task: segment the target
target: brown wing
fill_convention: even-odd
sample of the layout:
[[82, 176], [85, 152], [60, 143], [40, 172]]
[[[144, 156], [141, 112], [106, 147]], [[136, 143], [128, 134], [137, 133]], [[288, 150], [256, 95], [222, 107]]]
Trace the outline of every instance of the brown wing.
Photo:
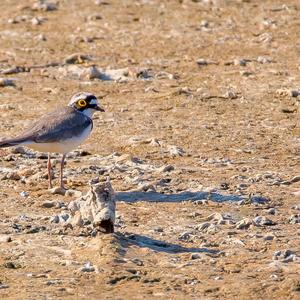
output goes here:
[[57, 142], [61, 140], [71, 138], [80, 135], [84, 129], [92, 125], [92, 121], [90, 118], [71, 107], [64, 107], [63, 109], [46, 114], [31, 127], [20, 135], [15, 138], [7, 140], [0, 142], [0, 147], [7, 147], [16, 145], [26, 141], [32, 141], [38, 143], [46, 143]]

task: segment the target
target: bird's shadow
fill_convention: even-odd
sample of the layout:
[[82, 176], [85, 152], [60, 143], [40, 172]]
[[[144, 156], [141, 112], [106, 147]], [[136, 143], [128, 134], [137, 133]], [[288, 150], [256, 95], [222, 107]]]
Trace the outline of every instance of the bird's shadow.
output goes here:
[[155, 202], [172, 203], [188, 201], [209, 200], [220, 203], [225, 202], [238, 202], [243, 201], [248, 199], [253, 203], [257, 203], [262, 204], [267, 202], [268, 200], [267, 198], [260, 196], [246, 197], [246, 196], [231, 194], [223, 194], [216, 192], [209, 192], [199, 191], [195, 192], [185, 191], [180, 193], [168, 194], [160, 193], [153, 191], [148, 192], [134, 191], [128, 191], [124, 192], [116, 192], [116, 201], [133, 202], [143, 201], [150, 202]]
[[203, 252], [201, 253], [216, 254], [220, 251], [211, 249], [195, 247], [185, 247], [180, 245], [167, 242], [151, 238], [144, 235], [133, 233], [135, 234], [121, 233], [115, 233], [115, 235], [119, 241], [125, 249], [132, 245], [137, 246], [141, 248], [148, 248], [154, 251], [158, 252], [162, 252], [170, 254], [181, 253], [198, 253]]

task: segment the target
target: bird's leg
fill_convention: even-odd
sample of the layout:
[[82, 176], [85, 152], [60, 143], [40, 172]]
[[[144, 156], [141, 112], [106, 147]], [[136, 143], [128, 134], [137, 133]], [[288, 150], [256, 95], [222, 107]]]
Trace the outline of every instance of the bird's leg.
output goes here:
[[48, 153], [47, 170], [48, 168], [48, 187], [49, 189], [52, 188], [52, 177], [51, 166], [51, 162], [50, 153]]
[[66, 155], [67, 154], [63, 154], [61, 161], [60, 177], [60, 187], [61, 189], [65, 189], [63, 181], [63, 173], [64, 163]]

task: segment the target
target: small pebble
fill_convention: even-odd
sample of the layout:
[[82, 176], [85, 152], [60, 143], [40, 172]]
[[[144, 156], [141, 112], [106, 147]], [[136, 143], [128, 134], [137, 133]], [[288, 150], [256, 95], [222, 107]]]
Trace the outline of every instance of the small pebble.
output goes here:
[[11, 86], [15, 86], [15, 80], [7, 78], [0, 78], [0, 87]]
[[79, 53], [75, 53], [73, 54], [72, 54], [65, 58], [64, 61], [65, 64], [79, 64], [84, 62], [85, 61], [91, 60], [89, 59], [91, 58], [87, 55]]
[[269, 219], [264, 216], [258, 216], [256, 217], [252, 220], [254, 225], [259, 226], [272, 226], [277, 224], [273, 221]]
[[238, 97], [237, 93], [233, 91], [227, 91], [224, 95], [225, 98], [230, 99], [237, 99]]
[[274, 274], [272, 274], [270, 275], [270, 279], [271, 279], [275, 281], [279, 281], [280, 280], [278, 275]]
[[162, 166], [162, 167], [158, 169], [158, 171], [163, 173], [166, 172], [170, 172], [174, 170], [174, 166], [170, 165], [165, 165], [167, 166]]
[[198, 253], [192, 253], [190, 257], [192, 260], [199, 259], [201, 258], [201, 255]]
[[21, 197], [26, 198], [29, 196], [29, 193], [25, 191], [22, 191], [20, 194]]
[[5, 243], [13, 241], [12, 240], [12, 238], [8, 235], [3, 235], [5, 234], [1, 235], [0, 236], [0, 243]]
[[14, 154], [25, 154], [26, 152], [25, 148], [21, 146], [17, 147], [15, 147], [11, 149], [11, 153]]
[[58, 215], [56, 215], [52, 217], [51, 216], [50, 221], [52, 223], [59, 223], [60, 219]]
[[213, 279], [216, 280], [223, 280], [223, 277], [219, 276], [217, 276]]
[[51, 208], [57, 205], [57, 202], [55, 201], [46, 201], [42, 203], [41, 206], [42, 207], [47, 208]]
[[204, 58], [201, 58], [197, 59], [196, 63], [200, 66], [204, 66], [208, 65], [208, 64], [207, 60], [203, 59]]
[[68, 190], [67, 190], [65, 194], [66, 196], [75, 197], [80, 197], [82, 196], [82, 192], [80, 191], [75, 190], [71, 189], [70, 189]]
[[58, 217], [61, 219], [65, 222], [70, 218], [70, 215], [67, 213], [63, 214], [62, 214]]
[[91, 262], [87, 262], [83, 267], [78, 270], [81, 272], [93, 272], [95, 271], [95, 267], [93, 266]]
[[276, 92], [277, 95], [282, 96], [297, 97], [299, 94], [299, 92], [295, 90], [281, 89], [277, 89]]
[[39, 17], [34, 17], [34, 19], [33, 17], [31, 21], [32, 25], [36, 25], [34, 26], [38, 25], [41, 25], [42, 23], [42, 19], [38, 18]]
[[50, 286], [60, 284], [62, 283], [62, 281], [58, 279], [53, 279], [55, 280], [50, 280], [46, 282], [46, 285]]
[[192, 202], [196, 205], [201, 205], [208, 204], [208, 200], [204, 199], [205, 200], [198, 200]]
[[87, 21], [95, 21], [103, 19], [102, 18], [102, 16], [101, 15], [96, 13], [96, 14], [89, 15], [87, 18]]
[[252, 220], [250, 218], [247, 218], [243, 219], [240, 221], [236, 223], [235, 228], [240, 229], [248, 229], [252, 224]]
[[47, 39], [45, 35], [43, 34], [39, 34], [36, 38], [37, 40], [42, 41], [47, 41]]
[[168, 150], [170, 154], [174, 157], [179, 156], [183, 156], [185, 153], [185, 151], [181, 148], [177, 146], [173, 145], [169, 145], [171, 146], [168, 146]]
[[[8, 104], [1, 104], [0, 106], [0, 110], [8, 111], [10, 110], [14, 110], [17, 108], [15, 106]], [[13, 147], [12, 149], [14, 149]]]
[[52, 195], [53, 194], [65, 195], [66, 194], [66, 190], [61, 188], [62, 187], [56, 187], [49, 189], [49, 191]]
[[23, 67], [16, 66], [6, 69], [2, 70], [1, 73], [6, 75], [15, 74], [22, 72], [28, 71], [29, 70]]
[[272, 59], [267, 57], [260, 56], [257, 58], [257, 62], [262, 63], [260, 64], [271, 63], [272, 61]]
[[35, 11], [52, 11], [57, 10], [57, 4], [54, 2], [40, 1], [38, 1], [32, 5], [32, 10]]
[[130, 260], [132, 261], [130, 262], [132, 262], [139, 266], [143, 266], [144, 265], [143, 261], [138, 258], [134, 258]]
[[300, 223], [300, 215], [298, 214], [294, 214], [290, 216], [289, 219], [289, 223], [292, 224], [296, 224]]
[[292, 209], [296, 210], [300, 210], [300, 204], [297, 204], [293, 206]]
[[157, 227], [153, 228], [154, 233], [155, 232], [160, 232], [158, 233], [164, 232], [164, 229], [161, 227]]
[[98, 5], [109, 5], [110, 3], [108, 1], [102, 0], [95, 0], [95, 4]]
[[246, 66], [247, 62], [247, 60], [245, 59], [234, 59], [233, 64], [237, 66], [239, 65], [240, 66]]
[[5, 284], [0, 284], [0, 289], [4, 289], [9, 288], [9, 285]]
[[252, 73], [254, 72], [248, 71], [242, 71], [239, 73], [243, 76], [248, 77], [254, 74]]
[[200, 22], [200, 26], [204, 28], [208, 28], [209, 26], [209, 21], [207, 20], [203, 20]]
[[293, 261], [297, 259], [297, 258], [294, 252], [288, 249], [280, 251], [275, 251], [273, 255], [273, 260], [278, 260], [285, 263]]
[[266, 235], [263, 239], [266, 241], [270, 241], [274, 239], [274, 236], [270, 235]]
[[275, 208], [271, 208], [267, 210], [267, 213], [271, 215], [275, 215], [276, 213], [276, 209]]
[[137, 190], [140, 191], [146, 192], [153, 191], [155, 192], [156, 190], [153, 184], [149, 183], [143, 183], [145, 184], [140, 184]]
[[187, 241], [191, 239], [191, 232], [185, 232], [181, 234], [178, 238], [178, 240], [183, 241]]

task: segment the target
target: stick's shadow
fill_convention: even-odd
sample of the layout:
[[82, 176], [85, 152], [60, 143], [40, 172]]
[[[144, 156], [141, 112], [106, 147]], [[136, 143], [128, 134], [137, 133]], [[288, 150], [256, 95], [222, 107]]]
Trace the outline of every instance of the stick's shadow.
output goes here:
[[[132, 202], [142, 201], [151, 202], [162, 202], [166, 203], [175, 202], [192, 201], [203, 200], [208, 199], [212, 201], [219, 202], [237, 202], [242, 201], [248, 199], [244, 196], [231, 194], [228, 195], [215, 192], [210, 193], [201, 191], [197, 192], [184, 191], [180, 193], [174, 194], [164, 194], [152, 191], [151, 192], [130, 191], [126, 192], [120, 192], [116, 193], [116, 197], [117, 201]], [[251, 197], [251, 203], [258, 203], [262, 204], [268, 201], [268, 199], [260, 196]]]
[[179, 245], [166, 242], [148, 237], [144, 235], [136, 234], [129, 234], [115, 233], [116, 237], [118, 238], [121, 243], [123, 247], [127, 248], [128, 246], [133, 245], [143, 248], [148, 248], [154, 251], [159, 252], [163, 252], [171, 254], [180, 253], [200, 253], [200, 252], [204, 253], [215, 254], [219, 253], [219, 251], [205, 248], [192, 247], [190, 248]]

